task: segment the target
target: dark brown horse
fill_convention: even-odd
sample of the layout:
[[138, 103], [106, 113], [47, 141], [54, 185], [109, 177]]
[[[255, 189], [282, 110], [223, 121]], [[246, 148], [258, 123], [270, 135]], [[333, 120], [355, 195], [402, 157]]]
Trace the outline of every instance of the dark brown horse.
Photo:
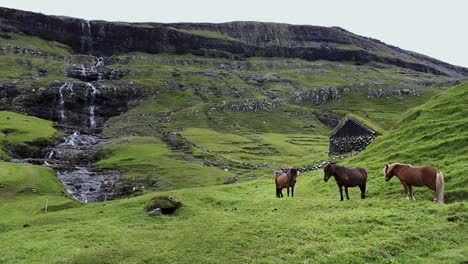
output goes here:
[[281, 198], [283, 197], [282, 190], [283, 188], [287, 188], [287, 194], [289, 198], [289, 187], [291, 187], [291, 197], [295, 196], [294, 195], [294, 188], [295, 186], [298, 173], [296, 169], [292, 168], [290, 168], [286, 174], [282, 171], [280, 171], [276, 172], [275, 180], [276, 188], [276, 196], [277, 198]]
[[412, 186], [418, 186], [416, 187], [426, 186], [435, 191], [436, 195], [434, 199], [435, 202], [444, 203], [444, 177], [441, 171], [432, 166], [417, 167], [413, 167], [407, 164], [394, 163], [388, 164], [384, 167], [384, 172], [385, 180], [388, 181], [395, 175], [399, 179], [403, 186], [408, 200], [410, 199], [415, 200], [412, 190]]
[[329, 163], [324, 166], [324, 181], [327, 182], [330, 177], [334, 176], [337, 184], [339, 188], [340, 192], [341, 201], [343, 201], [343, 193], [342, 188], [344, 185], [347, 199], [349, 200], [348, 187], [352, 187], [359, 186], [361, 193], [361, 198], [365, 200], [365, 194], [367, 177], [367, 173], [365, 169], [359, 167], [353, 168], [348, 168], [341, 166], [334, 163]]

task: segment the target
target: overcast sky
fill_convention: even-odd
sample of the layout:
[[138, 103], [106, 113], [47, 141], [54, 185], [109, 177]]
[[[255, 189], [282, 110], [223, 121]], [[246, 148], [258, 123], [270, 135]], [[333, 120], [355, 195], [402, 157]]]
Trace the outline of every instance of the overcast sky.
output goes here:
[[132, 22], [214, 22], [247, 21], [280, 22], [294, 24], [302, 24], [326, 26], [338, 26], [357, 34], [378, 39], [386, 43], [417, 52], [457, 65], [468, 67], [468, 22], [466, 18], [468, 9], [468, 0], [358, 0], [234, 0], [230, 1], [218, 0], [161, 0], [81, 0], [77, 1], [57, 0], [0, 0], [0, 6], [32, 11], [53, 15], [63, 15], [93, 20], [125, 21]]

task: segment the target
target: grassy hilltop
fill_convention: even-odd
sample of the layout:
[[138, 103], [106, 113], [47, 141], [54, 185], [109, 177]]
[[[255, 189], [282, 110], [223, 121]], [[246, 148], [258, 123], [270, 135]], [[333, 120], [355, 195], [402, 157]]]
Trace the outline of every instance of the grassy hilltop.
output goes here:
[[[468, 98], [468, 84], [452, 88], [434, 97], [426, 103], [405, 113], [398, 123], [372, 144], [361, 154], [344, 160], [343, 164], [364, 166], [369, 170], [368, 199], [359, 199], [358, 190], [350, 189], [351, 200], [340, 202], [337, 188], [333, 181], [324, 184], [322, 171], [300, 174], [295, 198], [276, 199], [274, 193], [273, 175], [266, 173], [257, 176], [256, 180], [233, 185], [190, 188], [146, 194], [142, 196], [96, 204], [81, 204], [66, 202], [66, 198], [54, 197], [60, 188], [50, 171], [44, 169], [39, 182], [31, 182], [27, 187], [38, 187], [39, 193], [20, 191], [12, 195], [4, 195], [15, 185], [20, 186], [24, 182], [19, 180], [0, 191], [2, 195], [0, 227], [2, 253], [0, 261], [7, 263], [149, 263], [238, 262], [261, 263], [294, 262], [318, 263], [460, 263], [466, 260], [468, 248], [465, 242], [468, 238], [467, 227], [466, 180], [463, 176], [466, 165], [467, 119], [465, 103]], [[415, 188], [416, 202], [406, 202], [400, 183], [394, 179], [388, 183], [383, 180], [382, 169], [385, 163], [394, 161], [407, 162], [416, 165], [431, 164], [441, 169], [446, 176], [446, 206], [432, 203], [433, 192], [424, 188]], [[156, 194], [168, 195], [185, 204], [174, 216], [149, 217], [143, 210], [145, 203]], [[47, 215], [42, 212], [46, 194], [52, 209]], [[27, 171], [27, 166], [22, 169], [22, 177], [33, 178], [33, 173]], [[4, 182], [5, 174], [1, 174], [0, 182]], [[43, 182], [48, 182], [47, 187], [41, 187]]]

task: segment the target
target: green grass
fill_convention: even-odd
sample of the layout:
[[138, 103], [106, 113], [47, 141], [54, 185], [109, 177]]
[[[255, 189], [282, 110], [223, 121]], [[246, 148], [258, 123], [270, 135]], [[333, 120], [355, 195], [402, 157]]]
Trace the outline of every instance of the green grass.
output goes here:
[[177, 31], [205, 37], [220, 39], [239, 42], [240, 40], [227, 35], [223, 34], [219, 32], [212, 31], [206, 30], [196, 30], [182, 29], [170, 27], [169, 28]]
[[8, 34], [13, 38], [11, 39], [0, 38], [0, 44], [8, 44], [42, 51], [52, 53], [56, 55], [69, 55], [71, 49], [67, 46], [63, 44], [53, 41], [49, 41], [42, 39], [38, 37], [24, 35], [20, 33], [13, 34]]
[[[333, 183], [324, 184], [321, 172], [300, 174], [296, 190], [296, 197], [280, 199], [274, 197], [272, 175], [254, 182], [229, 186], [196, 188], [157, 193], [167, 195], [185, 204], [174, 216], [160, 216], [153, 218], [146, 215], [143, 207], [156, 194], [150, 194], [135, 198], [84, 206], [45, 214], [35, 214], [27, 219], [7, 216], [0, 243], [3, 251], [0, 260], [4, 263], [20, 262], [27, 263], [135, 263], [296, 263], [300, 262], [313, 263], [400, 263], [457, 263], [465, 260], [467, 249], [466, 242], [466, 204], [459, 202], [445, 206], [441, 206], [428, 201], [410, 202], [390, 196], [381, 196], [377, 190], [380, 180], [371, 182], [368, 200], [360, 200], [355, 189], [350, 190], [351, 201], [338, 202], [338, 192]], [[4, 213], [15, 210], [7, 205], [1, 205]], [[455, 222], [449, 222], [445, 219], [452, 216], [460, 218]], [[21, 226], [26, 223], [30, 224], [29, 229]], [[20, 255], [18, 250], [30, 252]]]
[[148, 138], [135, 137], [127, 139], [127, 142], [120, 144], [113, 144], [105, 147], [104, 151], [113, 154], [96, 164], [100, 168], [117, 168], [124, 173], [124, 180], [131, 182], [136, 180], [138, 185], [142, 185], [146, 188], [161, 189], [165, 190], [167, 189], [184, 188], [196, 186], [203, 186], [221, 184], [227, 179], [234, 176], [231, 172], [211, 167], [204, 167], [201, 162], [195, 162], [188, 157], [177, 151], [172, 151], [166, 145], [154, 138]]
[[283, 134], [269, 133], [259, 134], [237, 135], [233, 134], [216, 132], [208, 129], [200, 128], [189, 128], [181, 133], [194, 143], [212, 153], [213, 152], [222, 156], [238, 162], [249, 162], [257, 164], [266, 163], [270, 163], [273, 168], [300, 166], [327, 159], [328, 143], [328, 138], [324, 136], [301, 134]]
[[63, 185], [59, 182], [51, 169], [47, 167], [27, 164], [21, 164], [9, 163], [0, 161], [0, 210], [4, 212], [8, 211], [8, 217], [3, 217], [0, 220], [0, 232], [5, 231], [3, 228], [9, 227], [11, 223], [6, 220], [19, 219], [29, 219], [29, 217], [43, 213], [47, 196], [49, 199], [50, 212], [61, 206], [72, 205], [78, 205], [79, 203], [62, 196], [62, 192], [65, 192]]
[[50, 141], [61, 135], [53, 126], [53, 122], [31, 116], [27, 116], [12, 112], [4, 111], [0, 111], [0, 159], [7, 159], [8, 156], [4, 149], [5, 144], [9, 143], [16, 144], [25, 144], [32, 143], [35, 141]]
[[377, 138], [364, 152], [348, 161], [349, 164], [358, 164], [370, 168], [371, 173], [380, 174], [385, 164], [394, 162], [407, 163], [417, 166], [432, 165], [443, 171], [449, 188], [446, 188], [446, 201], [454, 201], [466, 199], [468, 192], [466, 188], [468, 181], [459, 175], [465, 174], [466, 164], [465, 159], [468, 152], [468, 111], [465, 106], [468, 98], [468, 84], [464, 84], [447, 90], [448, 91], [435, 96], [426, 103], [407, 112], [395, 126], [391, 132]]
[[[63, 188], [49, 168], [29, 165], [0, 162], [0, 263], [460, 263], [467, 260], [467, 182], [465, 178], [468, 135], [466, 103], [468, 84], [453, 88], [426, 101], [441, 90], [440, 83], [451, 78], [421, 73], [416, 77], [395, 74], [400, 68], [377, 64], [358, 66], [353, 64], [321, 61], [313, 62], [280, 58], [253, 58], [243, 61], [203, 58], [190, 55], [179, 56], [132, 53], [130, 64], [109, 66], [133, 71], [123, 78], [159, 92], [152, 98], [148, 98], [131, 110], [108, 121], [103, 132], [111, 141], [102, 148], [104, 158], [95, 165], [102, 168], [117, 168], [123, 172], [124, 183], [143, 185], [147, 191], [143, 196], [91, 204], [80, 204], [62, 196]], [[281, 167], [311, 164], [326, 158], [328, 128], [318, 121], [315, 114], [322, 111], [331, 111], [344, 115], [353, 112], [386, 130], [365, 152], [340, 162], [348, 166], [364, 166], [369, 172], [368, 199], [360, 200], [358, 189], [350, 189], [351, 201], [340, 202], [338, 189], [333, 181], [324, 184], [322, 171], [299, 174], [295, 198], [275, 199], [273, 171]], [[305, 91], [323, 86], [334, 86], [343, 92], [344, 101], [317, 106], [290, 101], [268, 112], [219, 111], [215, 109], [226, 101], [244, 102], [225, 92], [237, 88], [249, 98], [265, 98], [264, 89], [289, 100], [298, 87]], [[382, 167], [387, 163], [396, 161], [421, 165], [431, 164], [442, 170], [446, 178], [446, 206], [432, 203], [433, 191], [427, 188], [415, 188], [416, 202], [406, 202], [401, 186], [395, 178], [387, 183], [382, 178]], [[0, 133], [0, 142], [26, 143], [42, 138], [51, 138], [58, 135], [50, 122], [6, 112], [0, 112]], [[167, 195], [185, 204], [174, 216], [149, 217], [143, 208], [155, 195]], [[0, 63], [0, 79], [27, 79], [35, 72], [17, 63], [18, 55], [4, 54]], [[418, 97], [368, 99], [368, 88], [422, 88], [424, 93]], [[30, 83], [45, 85], [60, 75], [61, 61], [29, 58], [34, 66], [46, 64], [52, 69], [50, 76], [23, 85], [30, 90]], [[169, 149], [162, 132], [172, 135], [179, 133], [184, 150]], [[259, 74], [266, 78], [263, 86], [252, 80], [243, 81], [238, 75]], [[271, 163], [270, 167], [244, 167], [241, 162]], [[220, 185], [229, 177], [239, 177], [239, 182], [232, 185]], [[222, 163], [219, 168], [204, 166], [205, 160]], [[49, 198], [49, 214], [44, 214], [45, 198]], [[419, 85], [420, 81], [433, 81], [434, 85], [427, 87]], [[173, 78], [172, 71], [182, 74]], [[453, 216], [455, 221], [446, 221]]]

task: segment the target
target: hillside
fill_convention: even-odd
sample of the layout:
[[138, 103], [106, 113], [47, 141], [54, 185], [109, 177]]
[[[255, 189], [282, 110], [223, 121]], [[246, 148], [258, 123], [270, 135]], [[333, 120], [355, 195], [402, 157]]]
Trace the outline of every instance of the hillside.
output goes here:
[[[468, 142], [468, 84], [468, 69], [396, 47], [339, 28], [254, 22], [206, 23], [134, 23], [99, 21], [47, 15], [0, 7], [0, 233], [0, 263], [361, 263], [463, 263], [467, 261], [467, 182], [465, 178]], [[311, 168], [331, 159], [348, 166], [364, 166], [369, 172], [367, 199], [361, 200], [356, 189], [350, 189], [351, 200], [340, 202], [335, 182], [324, 183], [321, 169], [299, 174], [294, 198], [275, 199], [273, 172], [286, 167]], [[426, 188], [415, 188], [416, 202], [406, 202], [400, 183], [395, 179], [387, 183], [383, 180], [382, 167], [391, 162], [411, 163], [416, 166], [429, 164], [443, 170], [446, 181], [445, 205], [431, 203], [433, 192]], [[328, 135], [345, 116], [354, 116], [382, 133], [366, 150], [355, 156], [328, 156]], [[150, 217], [144, 208], [155, 195], [166, 195], [184, 204], [174, 215]]]
[[[468, 98], [468, 85], [464, 84], [450, 89], [434, 97], [426, 103], [407, 112], [393, 128], [374, 142], [361, 154], [344, 160], [343, 164], [364, 166], [369, 170], [368, 198], [361, 200], [356, 189], [350, 189], [351, 200], [340, 202], [337, 188], [333, 182], [324, 183], [321, 170], [299, 175], [295, 198], [276, 199], [274, 194], [273, 175], [264, 173], [254, 180], [234, 185], [191, 188], [161, 192], [151, 192], [139, 197], [99, 203], [60, 205], [61, 200], [49, 200], [52, 210], [47, 214], [41, 213], [42, 204], [35, 194], [23, 192], [8, 198], [1, 197], [0, 209], [5, 215], [0, 219], [1, 245], [3, 252], [0, 259], [4, 263], [27, 262], [72, 263], [157, 263], [161, 262], [182, 263], [204, 262], [208, 263], [231, 262], [274, 263], [285, 262], [336, 263], [344, 260], [348, 263], [458, 263], [465, 261], [468, 251], [467, 241], [466, 180], [462, 176], [466, 166], [467, 119], [465, 103]], [[434, 204], [432, 200], [433, 192], [425, 188], [415, 188], [416, 202], [408, 202], [404, 197], [401, 186], [395, 179], [388, 183], [383, 180], [382, 168], [386, 162], [410, 162], [415, 165], [432, 164], [443, 170], [446, 177], [446, 205]], [[174, 216], [148, 217], [142, 207], [156, 194], [167, 195], [185, 204]], [[53, 184], [49, 184], [50, 193], [57, 193]]]
[[[113, 184], [103, 187], [110, 194], [112, 189], [119, 195], [133, 195], [131, 190], [146, 188], [162, 190], [221, 184], [228, 179], [237, 178], [240, 182], [255, 179], [257, 175], [292, 166], [301, 167], [314, 165], [328, 159], [328, 134], [343, 116], [353, 112], [388, 131], [405, 111], [421, 104], [437, 93], [466, 80], [466, 69], [448, 64], [336, 28], [250, 22], [236, 22], [220, 24], [172, 24], [90, 21], [74, 18], [51, 16], [0, 7], [0, 109], [27, 114], [56, 122], [56, 126], [65, 136], [32, 153], [11, 146], [2, 159], [14, 158], [40, 164], [49, 163], [61, 177], [67, 178], [69, 192], [74, 192], [76, 175], [88, 176], [94, 173], [103, 176], [103, 184], [110, 170]], [[99, 199], [107, 199], [105, 195], [96, 194]]]

